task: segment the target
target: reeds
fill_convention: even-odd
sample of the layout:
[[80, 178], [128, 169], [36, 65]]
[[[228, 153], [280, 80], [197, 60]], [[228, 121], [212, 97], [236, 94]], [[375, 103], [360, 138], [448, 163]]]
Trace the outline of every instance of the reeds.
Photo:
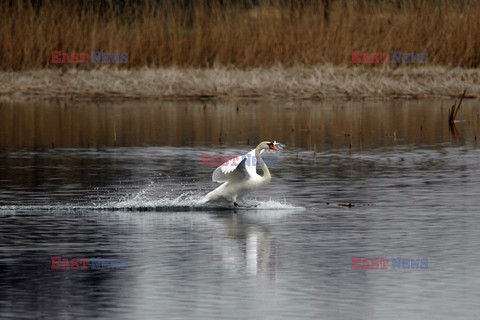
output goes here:
[[452, 125], [455, 123], [456, 119], [456, 117], [460, 109], [461, 104], [465, 96], [467, 90], [464, 90], [463, 94], [462, 94], [458, 103], [458, 105], [456, 100], [450, 110], [449, 117], [449, 124]]
[[480, 65], [480, 1], [372, 0], [345, 1], [335, 0], [231, 1], [178, 1], [174, 0], [116, 1], [91, 1], [86, 5], [81, 2], [61, 0], [25, 1], [0, 1], [0, 70], [23, 70], [35, 68], [98, 68], [96, 64], [59, 65], [50, 63], [51, 51], [74, 52], [128, 52], [128, 63], [114, 66], [124, 68], [179, 66], [186, 67], [234, 66], [239, 68], [330, 64], [337, 65], [350, 64], [352, 50], [375, 52], [390, 52], [394, 50], [429, 54], [429, 65], [476, 67]]

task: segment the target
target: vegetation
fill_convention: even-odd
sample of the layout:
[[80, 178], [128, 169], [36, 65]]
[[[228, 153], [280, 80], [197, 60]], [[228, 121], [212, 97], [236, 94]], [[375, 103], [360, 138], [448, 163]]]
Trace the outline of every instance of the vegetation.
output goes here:
[[304, 100], [309, 99], [327, 99], [331, 98], [352, 99], [425, 98], [449, 98], [456, 97], [465, 89], [468, 93], [465, 98], [480, 98], [480, 72], [476, 69], [452, 68], [437, 66], [429, 66], [414, 68], [378, 68], [322, 65], [313, 67], [309, 66], [258, 68], [251, 68], [247, 70], [236, 68], [218, 67], [201, 69], [197, 68], [172, 67], [152, 69], [146, 68], [129, 70], [108, 68], [89, 70], [69, 69], [71, 70], [52, 69], [30, 70], [14, 72], [0, 72], [0, 101], [4, 99], [22, 99], [33, 100], [55, 98], [78, 100], [173, 99], [221, 99], [264, 98]]
[[[6, 71], [45, 68], [67, 68], [92, 69], [100, 66], [92, 63], [69, 65], [51, 64], [51, 51], [71, 52], [128, 52], [128, 64], [114, 64], [118, 68], [196, 67], [220, 66], [241, 68], [281, 66], [350, 65], [352, 51], [373, 52], [429, 52], [429, 65], [468, 67], [480, 67], [480, 1], [376, 0], [336, 0], [230, 1], [122, 1], [87, 1], [88, 6], [78, 1], [55, 0], [35, 1], [0, 1], [0, 70]], [[383, 69], [383, 63], [374, 65]]]

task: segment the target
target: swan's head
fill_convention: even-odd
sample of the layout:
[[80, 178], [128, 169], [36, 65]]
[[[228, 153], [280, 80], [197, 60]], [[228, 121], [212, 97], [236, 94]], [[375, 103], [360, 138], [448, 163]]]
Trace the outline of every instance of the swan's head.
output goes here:
[[274, 143], [267, 141], [263, 141], [265, 142], [262, 142], [256, 147], [261, 150], [261, 149], [270, 150], [279, 150], [275, 145]]

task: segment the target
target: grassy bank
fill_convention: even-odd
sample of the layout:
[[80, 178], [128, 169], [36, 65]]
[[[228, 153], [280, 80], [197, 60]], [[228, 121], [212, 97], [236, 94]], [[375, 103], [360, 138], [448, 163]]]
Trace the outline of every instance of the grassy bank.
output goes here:
[[83, 69], [99, 68], [96, 64], [51, 65], [51, 51], [56, 50], [69, 53], [99, 50], [106, 52], [128, 52], [128, 63], [118, 66], [125, 69], [148, 67], [153, 68], [177, 66], [192, 67], [233, 66], [237, 68], [331, 64], [336, 65], [350, 65], [352, 49], [367, 52], [429, 52], [429, 65], [455, 66], [475, 68], [480, 66], [480, 1], [392, 0], [362, 0], [354, 1], [332, 0], [238, 1], [181, 1], [92, 1], [85, 5], [80, 2], [63, 0], [27, 1], [4, 1], [0, 2], [0, 70], [13, 71], [44, 68]]
[[0, 99], [42, 99], [57, 98], [94, 100], [99, 99], [173, 99], [262, 98], [313, 99], [344, 98], [348, 99], [377, 98], [435, 98], [459, 96], [466, 88], [468, 97], [480, 97], [480, 70], [472, 69], [437, 67], [399, 68], [371, 68], [362, 66], [354, 67], [324, 65], [313, 67], [286, 67], [241, 69], [220, 67], [216, 68], [180, 68], [172, 67], [156, 69], [118, 70], [107, 68], [95, 70], [44, 70], [9, 72], [0, 72]]

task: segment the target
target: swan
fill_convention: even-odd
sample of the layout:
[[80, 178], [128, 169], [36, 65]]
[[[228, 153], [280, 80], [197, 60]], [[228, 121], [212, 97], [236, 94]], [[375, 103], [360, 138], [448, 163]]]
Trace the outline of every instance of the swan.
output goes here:
[[[269, 169], [262, 159], [261, 154], [266, 150], [272, 150], [276, 151], [283, 149], [284, 145], [276, 142], [262, 141], [257, 147], [246, 154], [232, 159], [224, 163], [213, 172], [212, 181], [222, 183], [219, 187], [207, 194], [204, 198], [200, 200], [200, 204], [211, 202], [224, 200], [232, 203], [237, 207], [237, 200], [252, 191], [269, 183], [271, 179], [271, 175]], [[263, 176], [258, 175], [256, 171], [256, 163], [258, 162], [263, 171]]]

